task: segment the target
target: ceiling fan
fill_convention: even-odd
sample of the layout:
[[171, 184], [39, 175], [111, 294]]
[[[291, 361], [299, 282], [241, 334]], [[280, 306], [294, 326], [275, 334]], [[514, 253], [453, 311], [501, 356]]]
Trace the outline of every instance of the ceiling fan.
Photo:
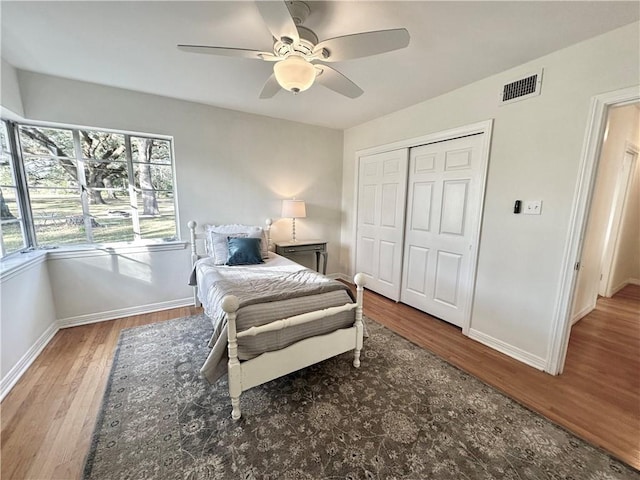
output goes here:
[[318, 42], [318, 38], [314, 32], [302, 25], [310, 13], [309, 5], [300, 0], [271, 2], [259, 1], [254, 2], [274, 38], [273, 53], [240, 48], [179, 44], [178, 48], [182, 51], [262, 60], [269, 62], [274, 62], [273, 73], [266, 82], [260, 94], [261, 99], [271, 98], [282, 88], [296, 94], [310, 88], [315, 81], [336, 92], [350, 98], [356, 98], [363, 93], [362, 89], [327, 63], [365, 57], [404, 48], [409, 44], [410, 37], [408, 31], [403, 28], [365, 32], [337, 37]]

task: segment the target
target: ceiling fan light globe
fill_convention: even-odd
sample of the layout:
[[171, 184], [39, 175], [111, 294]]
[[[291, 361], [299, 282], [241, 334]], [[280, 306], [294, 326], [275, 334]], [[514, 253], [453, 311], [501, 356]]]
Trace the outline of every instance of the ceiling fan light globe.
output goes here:
[[289, 91], [296, 93], [304, 91], [311, 87], [316, 77], [316, 71], [313, 65], [300, 56], [295, 55], [291, 55], [285, 59], [274, 64], [274, 73], [277, 81], [281, 87]]

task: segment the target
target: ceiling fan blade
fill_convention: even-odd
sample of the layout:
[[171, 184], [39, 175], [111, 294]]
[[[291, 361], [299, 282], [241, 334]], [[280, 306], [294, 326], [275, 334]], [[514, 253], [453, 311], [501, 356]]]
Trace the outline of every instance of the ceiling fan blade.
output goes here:
[[334, 91], [350, 98], [356, 98], [363, 94], [363, 90], [342, 74], [328, 65], [316, 65], [319, 71], [318, 75], [316, 77], [316, 82], [317, 82]]
[[247, 58], [254, 59], [263, 59], [263, 56], [274, 56], [272, 54], [255, 50], [244, 49], [238, 48], [222, 47], [195, 45], [177, 45], [179, 50], [192, 53], [207, 54], [223, 56]]
[[257, 0], [255, 3], [268, 28], [275, 39], [279, 40], [286, 36], [296, 42], [300, 39], [296, 26], [284, 1], [261, 1]]
[[260, 94], [259, 99], [266, 99], [271, 98], [277, 93], [281, 90], [281, 87], [277, 81], [273, 73], [266, 82]]
[[[325, 40], [317, 44], [314, 48], [314, 53], [323, 52], [318, 58], [325, 62], [332, 62], [359, 58], [387, 52], [407, 47], [410, 40], [409, 32], [403, 28], [398, 29], [384, 30], [367, 32], [343, 36]], [[325, 53], [329, 54], [325, 58]]]

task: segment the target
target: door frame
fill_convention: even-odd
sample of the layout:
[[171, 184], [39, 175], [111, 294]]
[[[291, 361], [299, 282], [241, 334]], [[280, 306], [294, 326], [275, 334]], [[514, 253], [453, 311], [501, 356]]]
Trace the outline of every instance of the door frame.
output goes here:
[[634, 103], [640, 100], [640, 85], [602, 94], [592, 97], [582, 150], [580, 163], [570, 217], [570, 227], [568, 232], [563, 255], [564, 262], [561, 269], [560, 288], [554, 309], [554, 316], [549, 341], [549, 351], [545, 371], [553, 375], [562, 373], [566, 357], [571, 327], [571, 318], [573, 299], [575, 293], [577, 274], [576, 266], [580, 260], [593, 191], [609, 107]]
[[[629, 190], [636, 171], [640, 149], [636, 146], [626, 141], [623, 157], [623, 169], [618, 174], [613, 194], [614, 204], [609, 214], [609, 218], [607, 223], [606, 240], [604, 245], [601, 263], [602, 278], [598, 286], [598, 294], [606, 297], [610, 297], [616, 293], [611, 284], [612, 268], [612, 264], [619, 251], [620, 234], [626, 209], [628, 205], [630, 191]], [[625, 157], [631, 155], [628, 171], [623, 176]]]
[[470, 255], [471, 270], [469, 283], [471, 290], [466, 316], [463, 322], [462, 333], [468, 336], [470, 328], [473, 302], [475, 295], [478, 257], [486, 188], [493, 123], [493, 119], [427, 134], [421, 136], [357, 150], [355, 154], [354, 197], [353, 204], [354, 219], [352, 223], [352, 236], [354, 253], [351, 260], [351, 271], [355, 272], [357, 241], [358, 193], [360, 157], [405, 148], [410, 148], [432, 143], [441, 142], [471, 135], [484, 134], [480, 161], [482, 173], [480, 192], [481, 203], [478, 214], [480, 219], [476, 230], [473, 234], [473, 248]]

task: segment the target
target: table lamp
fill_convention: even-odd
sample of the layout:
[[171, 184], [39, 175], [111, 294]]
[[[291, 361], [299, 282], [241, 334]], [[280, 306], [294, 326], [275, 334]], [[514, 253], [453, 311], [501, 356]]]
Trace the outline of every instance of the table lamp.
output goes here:
[[290, 199], [292, 200], [283, 200], [282, 209], [282, 218], [292, 218], [292, 242], [296, 242], [295, 223], [296, 218], [306, 218], [306, 209], [305, 202], [302, 200]]

